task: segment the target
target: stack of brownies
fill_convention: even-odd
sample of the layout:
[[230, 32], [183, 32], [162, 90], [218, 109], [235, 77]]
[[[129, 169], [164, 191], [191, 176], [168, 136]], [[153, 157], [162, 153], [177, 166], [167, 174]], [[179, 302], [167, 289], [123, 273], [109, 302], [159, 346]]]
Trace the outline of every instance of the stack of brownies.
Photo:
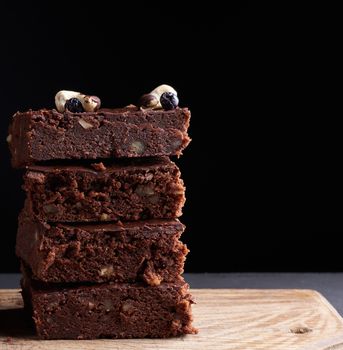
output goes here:
[[69, 91], [60, 91], [55, 97], [56, 109], [21, 112], [14, 114], [7, 140], [12, 154], [12, 163], [15, 168], [25, 167], [24, 186], [26, 197], [24, 208], [20, 215], [16, 251], [22, 263], [22, 290], [25, 306], [32, 315], [38, 336], [43, 339], [81, 339], [102, 338], [167, 337], [197, 332], [192, 326], [191, 306], [193, 302], [187, 285], [181, 276], [188, 249], [179, 239], [185, 227], [178, 221], [185, 199], [185, 190], [179, 170], [168, 156], [179, 155], [190, 141], [187, 133], [190, 117], [188, 108], [179, 108], [176, 91], [167, 85], [163, 85], [143, 96], [138, 107], [132, 105], [119, 109], [100, 109], [100, 98]]

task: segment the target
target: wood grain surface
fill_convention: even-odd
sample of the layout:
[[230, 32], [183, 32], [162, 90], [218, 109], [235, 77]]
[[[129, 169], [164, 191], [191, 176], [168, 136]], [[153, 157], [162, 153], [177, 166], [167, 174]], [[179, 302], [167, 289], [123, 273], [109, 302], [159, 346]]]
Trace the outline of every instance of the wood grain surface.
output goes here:
[[204, 289], [192, 291], [197, 301], [194, 310], [195, 326], [199, 328], [199, 334], [178, 338], [161, 340], [161, 339], [108, 340], [74, 341], [61, 340], [57, 341], [42, 341], [36, 340], [32, 330], [27, 324], [24, 317], [20, 295], [18, 290], [0, 290], [0, 350], [41, 350], [45, 349], [54, 350], [89, 350], [93, 349], [100, 350], [169, 350], [173, 349], [188, 350], [210, 350], [214, 349], [227, 350], [253, 350], [258, 349], [269, 350], [343, 350], [343, 320], [325, 298], [315, 291], [309, 290], [265, 290]]

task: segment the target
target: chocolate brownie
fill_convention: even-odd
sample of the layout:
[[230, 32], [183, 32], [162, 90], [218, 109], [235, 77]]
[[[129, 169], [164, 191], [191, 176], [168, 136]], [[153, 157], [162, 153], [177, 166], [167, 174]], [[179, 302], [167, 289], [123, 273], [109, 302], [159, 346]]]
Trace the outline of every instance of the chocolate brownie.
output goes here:
[[119, 220], [128, 221], [157, 218], [174, 218], [180, 216], [185, 199], [183, 182], [180, 178], [180, 172], [176, 165], [166, 157], [150, 159], [124, 160], [105, 165], [101, 163], [93, 166], [82, 165], [78, 166], [70, 165], [30, 166], [24, 177], [24, 188], [27, 192], [26, 207], [30, 215], [34, 215], [42, 221], [61, 222], [117, 221]]
[[163, 338], [187, 334], [193, 334], [197, 332], [192, 326], [191, 304], [193, 303], [188, 284], [182, 281], [171, 283], [163, 283], [158, 286], [145, 286], [139, 283], [128, 284], [124, 283], [108, 283], [92, 285], [79, 285], [75, 286], [61, 285], [59, 287], [44, 285], [24, 275], [22, 282], [22, 290], [25, 308], [32, 316], [38, 336], [42, 339], [84, 339], [107, 338]]
[[185, 256], [188, 252], [187, 247], [178, 240], [184, 230], [184, 226], [177, 220], [162, 219], [113, 224], [112, 223], [83, 225], [49, 224], [34, 220], [23, 211], [19, 218], [19, 225], [17, 237], [16, 253], [31, 269], [33, 278], [46, 282], [103, 282], [107, 281], [124, 282], [143, 281], [150, 285], [158, 285], [163, 281], [173, 282], [179, 279], [184, 267]]
[[187, 131], [190, 119], [190, 111], [186, 108], [177, 108], [169, 111], [163, 110], [143, 109], [133, 106], [119, 109], [103, 109], [96, 112], [72, 113], [67, 111], [63, 113], [53, 110], [42, 109], [37, 111], [17, 112], [14, 116], [10, 126], [8, 139], [11, 153], [13, 167], [20, 167], [42, 161], [61, 159], [88, 159], [134, 157], [163, 156], [180, 155], [190, 141]]

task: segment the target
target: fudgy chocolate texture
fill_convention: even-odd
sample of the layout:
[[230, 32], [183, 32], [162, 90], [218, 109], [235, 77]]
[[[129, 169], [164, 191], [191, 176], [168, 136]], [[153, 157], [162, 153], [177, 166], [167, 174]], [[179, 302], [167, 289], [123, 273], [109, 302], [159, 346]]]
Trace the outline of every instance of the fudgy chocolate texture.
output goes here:
[[84, 339], [107, 338], [163, 338], [187, 334], [193, 334], [197, 332], [192, 326], [191, 304], [193, 303], [187, 284], [180, 281], [176, 283], [163, 283], [155, 287], [147, 286], [137, 283], [132, 284], [120, 283], [109, 283], [93, 285], [48, 287], [37, 282], [24, 275], [22, 282], [22, 290], [25, 308], [33, 318], [38, 337], [42, 339]]
[[166, 157], [150, 159], [123, 160], [109, 165], [105, 165], [105, 169], [88, 166], [30, 166], [24, 177], [24, 188], [27, 193], [26, 208], [28, 214], [36, 217], [42, 221], [59, 222], [128, 221], [158, 218], [176, 218], [182, 214], [182, 208], [185, 201], [184, 187], [177, 166]]
[[30, 268], [32, 272], [32, 278], [46, 282], [103, 282], [107, 281], [124, 282], [131, 282], [142, 281], [150, 285], [158, 285], [163, 281], [173, 282], [181, 278], [180, 275], [183, 271], [185, 257], [188, 252], [187, 247], [178, 240], [184, 230], [184, 226], [177, 220], [155, 220], [139, 221], [122, 224], [94, 224], [82, 225], [48, 224], [34, 220], [23, 211], [19, 218], [19, 225], [17, 237], [16, 253]]
[[167, 111], [163, 110], [141, 109], [134, 106], [118, 109], [104, 109], [90, 113], [71, 113], [67, 111], [63, 113], [53, 110], [42, 109], [37, 111], [17, 112], [13, 117], [9, 130], [9, 144], [12, 157], [12, 167], [20, 167], [42, 161], [61, 159], [87, 159], [137, 157], [163, 156], [180, 155], [190, 141], [187, 131], [190, 119], [190, 111], [186, 108], [179, 108]]

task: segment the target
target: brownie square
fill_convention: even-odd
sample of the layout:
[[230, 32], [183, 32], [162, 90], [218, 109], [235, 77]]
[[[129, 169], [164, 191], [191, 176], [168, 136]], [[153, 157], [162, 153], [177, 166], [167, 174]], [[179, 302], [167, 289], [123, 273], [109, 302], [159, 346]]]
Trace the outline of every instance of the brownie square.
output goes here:
[[85, 165], [60, 165], [30, 166], [25, 174], [23, 187], [27, 194], [25, 206], [28, 214], [37, 217], [40, 221], [61, 222], [127, 221], [160, 218], [176, 218], [182, 214], [182, 208], [185, 201], [185, 191], [178, 167], [166, 157], [145, 159], [125, 160], [95, 166]]
[[44, 109], [36, 111], [18, 112], [13, 116], [9, 131], [8, 141], [12, 157], [12, 167], [21, 167], [43, 161], [62, 159], [85, 159], [143, 157], [180, 155], [182, 151], [189, 143], [190, 139], [187, 133], [190, 117], [190, 111], [186, 108], [178, 108], [167, 111], [163, 110], [141, 109], [133, 106], [119, 109], [103, 109], [96, 112], [80, 113], [74, 113], [68, 112], [60, 113], [55, 110], [48, 110]]
[[187, 334], [193, 334], [197, 332], [192, 326], [191, 305], [193, 301], [187, 284], [181, 280], [175, 283], [162, 283], [158, 286], [145, 286], [139, 283], [130, 284], [124, 283], [109, 283], [90, 285], [62, 285], [58, 287], [46, 285], [34, 281], [25, 273], [22, 282], [22, 290], [25, 307], [33, 319], [38, 337], [42, 339], [84, 339], [107, 338], [163, 338]]
[[172, 282], [181, 279], [180, 275], [183, 271], [184, 263], [188, 249], [179, 239], [185, 227], [176, 219], [137, 221], [128, 223], [78, 224], [73, 225], [46, 223], [32, 219], [25, 211], [20, 214], [16, 248], [17, 256], [25, 262], [32, 272], [32, 278], [46, 282], [58, 283], [67, 282], [104, 282], [108, 281], [123, 282], [131, 282], [142, 281], [150, 285], [158, 285], [163, 281]]

